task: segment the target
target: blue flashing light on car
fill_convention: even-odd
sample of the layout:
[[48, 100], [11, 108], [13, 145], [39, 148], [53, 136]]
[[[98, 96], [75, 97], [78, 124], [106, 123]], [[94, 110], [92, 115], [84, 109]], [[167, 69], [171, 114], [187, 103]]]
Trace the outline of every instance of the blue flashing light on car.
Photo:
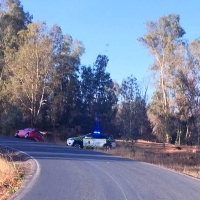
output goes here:
[[97, 134], [101, 134], [101, 132], [99, 131], [95, 131], [92, 133]]

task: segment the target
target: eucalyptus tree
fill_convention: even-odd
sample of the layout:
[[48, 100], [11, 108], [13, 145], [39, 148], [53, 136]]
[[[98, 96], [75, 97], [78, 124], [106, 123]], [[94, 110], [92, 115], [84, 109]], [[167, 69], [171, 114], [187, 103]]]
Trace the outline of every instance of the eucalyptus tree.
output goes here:
[[107, 120], [106, 121], [113, 117], [111, 116], [114, 114], [115, 114], [115, 108], [117, 101], [117, 97], [116, 99], [114, 84], [111, 78], [110, 77], [110, 73], [106, 72], [106, 69], [108, 62], [109, 61], [107, 56], [103, 55], [98, 55], [96, 60], [93, 66], [94, 76], [94, 97], [95, 109], [96, 111], [101, 113], [102, 117], [103, 117]]
[[154, 92], [152, 96], [152, 100], [149, 104], [147, 110], [147, 115], [149, 120], [151, 124], [153, 134], [154, 134], [159, 141], [163, 142], [164, 147], [166, 141], [170, 142], [174, 131], [175, 129], [175, 119], [176, 119], [170, 109], [170, 103], [172, 103], [170, 99], [169, 104], [170, 112], [166, 113], [164, 113], [162, 101], [162, 92], [158, 90]]
[[187, 142], [195, 143], [200, 140], [199, 135], [199, 119], [200, 107], [199, 100], [200, 91], [199, 87], [200, 75], [199, 71], [200, 69], [200, 40], [195, 40], [189, 43], [185, 43], [179, 46], [177, 50], [176, 57], [176, 67], [173, 73], [173, 79], [171, 79], [172, 93], [172, 100], [171, 107], [173, 108], [174, 114], [177, 118], [178, 122], [177, 136], [179, 143], [186, 141]]
[[141, 91], [137, 82], [137, 79], [131, 75], [131, 76], [124, 80], [123, 81], [120, 88], [120, 94], [121, 98], [120, 103], [121, 101], [119, 112], [122, 122], [122, 126], [123, 130], [122, 131], [122, 135], [124, 139], [132, 141], [132, 145], [134, 144], [141, 135], [142, 133], [142, 129], [146, 126], [147, 128], [147, 122], [148, 122], [147, 118], [146, 109], [146, 101], [145, 96], [146, 95], [142, 96], [142, 91]]
[[170, 118], [169, 102], [170, 96], [169, 94], [170, 86], [168, 83], [169, 75], [175, 66], [174, 63], [176, 50], [178, 45], [182, 42], [181, 37], [186, 33], [182, 27], [181, 28], [179, 15], [175, 14], [168, 14], [168, 15], [160, 17], [157, 22], [152, 21], [146, 22], [147, 33], [142, 37], [138, 39], [144, 46], [148, 48], [151, 54], [156, 58], [150, 70], [155, 73], [151, 73], [155, 78], [156, 89], [159, 93], [162, 110], [163, 115], [162, 115], [164, 126], [166, 136], [170, 135], [169, 134], [168, 129], [168, 122]]
[[116, 92], [113, 81], [110, 77], [110, 75], [106, 70], [107, 65], [109, 60], [107, 56], [103, 55], [98, 55], [93, 67], [89, 66], [90, 67], [82, 66], [81, 72], [81, 96], [83, 108], [84, 116], [90, 126], [89, 127], [85, 127], [85, 131], [91, 131], [91, 129], [94, 129], [95, 124], [95, 120], [98, 127], [100, 122], [101, 129], [105, 132], [110, 131], [111, 124], [111, 120], [115, 117], [117, 105], [117, 99]]
[[36, 125], [42, 106], [46, 103], [45, 94], [48, 90], [48, 81], [52, 75], [53, 69], [53, 47], [52, 42], [48, 34], [48, 30], [44, 22], [38, 22], [29, 24], [26, 30], [23, 30], [18, 33], [21, 43], [19, 46], [18, 50], [13, 53], [13, 50], [6, 52], [5, 57], [5, 61], [6, 67], [10, 74], [9, 80], [12, 93], [12, 102], [19, 107], [22, 111], [26, 120], [32, 125]]
[[194, 130], [192, 135], [193, 141], [193, 143], [196, 143], [196, 140], [199, 146], [200, 142], [200, 116], [199, 118], [200, 110], [200, 40], [198, 40], [196, 39], [189, 43], [189, 52], [191, 53], [193, 62], [190, 61], [189, 64], [193, 63], [193, 68], [192, 68], [189, 76], [190, 90], [189, 100], [190, 104], [192, 101], [192, 108], [190, 105], [192, 115], [190, 116], [194, 116], [193, 121], [191, 120], [189, 121], [192, 121], [194, 125], [196, 130]]
[[18, 37], [17, 35], [18, 31], [26, 29], [28, 24], [31, 23], [32, 17], [29, 13], [24, 11], [23, 7], [21, 4], [20, 0], [1, 0], [0, 3], [0, 71], [1, 75], [0, 78], [1, 80], [3, 76], [4, 56], [4, 51], [8, 48], [18, 48]]
[[[5, 127], [14, 127], [5, 119], [10, 119], [14, 117], [16, 114], [16, 120], [12, 120], [17, 122], [20, 115], [18, 109], [14, 109], [12, 102], [10, 102], [11, 97], [11, 93], [8, 89], [7, 85], [7, 81], [10, 75], [7, 70], [5, 66], [5, 62], [4, 57], [6, 53], [4, 52], [13, 49], [13, 51], [18, 48], [19, 43], [18, 42], [18, 34], [17, 36], [18, 31], [26, 29], [27, 25], [31, 22], [32, 18], [32, 16], [30, 16], [28, 12], [25, 12], [21, 3], [19, 0], [0, 0], [0, 119], [1, 117], [0, 123], [0, 127], [2, 131], [8, 129]], [[8, 116], [10, 112], [11, 116]], [[15, 113], [12, 111], [16, 111]]]
[[79, 120], [79, 122], [78, 122], [82, 128], [82, 129], [84, 132], [88, 132], [92, 130], [94, 127], [94, 117], [95, 119], [94, 113], [94, 109], [93, 111], [94, 105], [94, 82], [95, 76], [94, 78], [93, 68], [90, 66], [82, 66], [81, 69], [80, 73], [80, 77], [81, 81], [80, 82], [81, 100], [81, 105], [80, 112], [78, 116]]
[[84, 48], [82, 42], [72, 38], [69, 34], [63, 34], [61, 29], [58, 25], [54, 25], [51, 29], [50, 35], [53, 42], [54, 51], [53, 52], [54, 72], [53, 76], [51, 80], [51, 90], [52, 92], [50, 96], [50, 102], [48, 112], [48, 116], [50, 120], [54, 127], [60, 126], [64, 126], [66, 131], [66, 127], [72, 126], [73, 119], [77, 116], [78, 110], [79, 110], [78, 105], [80, 105], [80, 92], [78, 76], [80, 63], [80, 58], [84, 52]]

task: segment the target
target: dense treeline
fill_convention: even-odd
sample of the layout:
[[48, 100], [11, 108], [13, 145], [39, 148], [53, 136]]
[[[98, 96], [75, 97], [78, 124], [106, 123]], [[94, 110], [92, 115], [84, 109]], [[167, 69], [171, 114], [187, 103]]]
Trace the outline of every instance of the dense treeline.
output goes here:
[[199, 98], [200, 66], [200, 40], [196, 39], [191, 42], [183, 39], [185, 32], [180, 23], [179, 15], [171, 14], [161, 17], [155, 22], [151, 21], [146, 23], [146, 34], [138, 39], [150, 52], [155, 59], [154, 63], [150, 68], [155, 86], [155, 91], [149, 104], [147, 104], [146, 92], [141, 87], [134, 76], [127, 77], [121, 84], [114, 82], [106, 70], [109, 60], [106, 55], [97, 55], [96, 61], [90, 66], [84, 66], [81, 62], [81, 57], [85, 51], [83, 44], [67, 34], [63, 34], [61, 29], [58, 25], [54, 25], [50, 28], [43, 22], [32, 22], [32, 16], [24, 10], [19, 0], [1, 0], [0, 9], [0, 133], [11, 135], [17, 129], [32, 126], [37, 127], [41, 130], [59, 133], [62, 140], [71, 135], [85, 134], [99, 128], [103, 133], [109, 133], [115, 136], [134, 141], [139, 138], [152, 139], [152, 134], [160, 141], [178, 143], [199, 144], [200, 120], [199, 116], [200, 108]]
[[[110, 74], [105, 70], [110, 59], [105, 55], [98, 55], [96, 60], [92, 66], [85, 66], [81, 64], [81, 57], [85, 50], [83, 44], [69, 35], [63, 34], [61, 29], [58, 25], [54, 25], [49, 29], [44, 22], [32, 22], [32, 16], [25, 12], [19, 0], [6, 0], [1, 2], [0, 13], [0, 38], [1, 42], [0, 51], [0, 111], [0, 131], [4, 134], [13, 134], [16, 129], [32, 126], [37, 127], [41, 130], [59, 133], [62, 140], [71, 135], [84, 134], [99, 128], [102, 132], [112, 134], [117, 137], [126, 136], [132, 138], [141, 135], [146, 136], [149, 124], [143, 125], [144, 117], [148, 123], [146, 112], [146, 100], [141, 96], [138, 85], [137, 87], [137, 95], [121, 100], [119, 106], [119, 98], [121, 94], [121, 86], [111, 80]], [[124, 81], [122, 97], [127, 97], [125, 85], [128, 86], [130, 83]], [[127, 109], [126, 105], [133, 105], [132, 110]], [[135, 92], [135, 88], [130, 88], [129, 93]], [[137, 85], [136, 79], [133, 84]], [[140, 114], [142, 119], [138, 119]], [[131, 120], [131, 124], [126, 123]], [[143, 110], [139, 111], [140, 106]], [[135, 122], [136, 118], [139, 123]], [[141, 113], [137, 114], [137, 110]]]

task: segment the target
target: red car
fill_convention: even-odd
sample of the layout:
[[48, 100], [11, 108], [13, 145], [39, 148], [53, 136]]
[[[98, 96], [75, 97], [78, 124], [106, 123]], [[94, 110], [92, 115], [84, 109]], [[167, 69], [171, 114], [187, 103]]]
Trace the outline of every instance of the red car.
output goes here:
[[15, 137], [21, 138], [30, 139], [37, 141], [44, 142], [44, 136], [39, 132], [40, 131], [34, 128], [27, 128], [25, 129], [19, 130], [15, 133]]

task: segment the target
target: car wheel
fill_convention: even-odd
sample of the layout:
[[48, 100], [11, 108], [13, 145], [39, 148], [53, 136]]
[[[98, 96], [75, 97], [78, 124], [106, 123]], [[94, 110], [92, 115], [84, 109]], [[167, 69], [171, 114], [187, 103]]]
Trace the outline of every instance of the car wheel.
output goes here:
[[104, 144], [103, 149], [107, 151], [111, 149], [110, 145], [106, 144]]
[[30, 138], [29, 137], [29, 133], [25, 133], [27, 134], [23, 137], [26, 139]]
[[75, 143], [73, 146], [77, 148], [81, 148], [81, 144], [79, 143]]
[[14, 136], [17, 138], [19, 138], [18, 133], [17, 131]]

